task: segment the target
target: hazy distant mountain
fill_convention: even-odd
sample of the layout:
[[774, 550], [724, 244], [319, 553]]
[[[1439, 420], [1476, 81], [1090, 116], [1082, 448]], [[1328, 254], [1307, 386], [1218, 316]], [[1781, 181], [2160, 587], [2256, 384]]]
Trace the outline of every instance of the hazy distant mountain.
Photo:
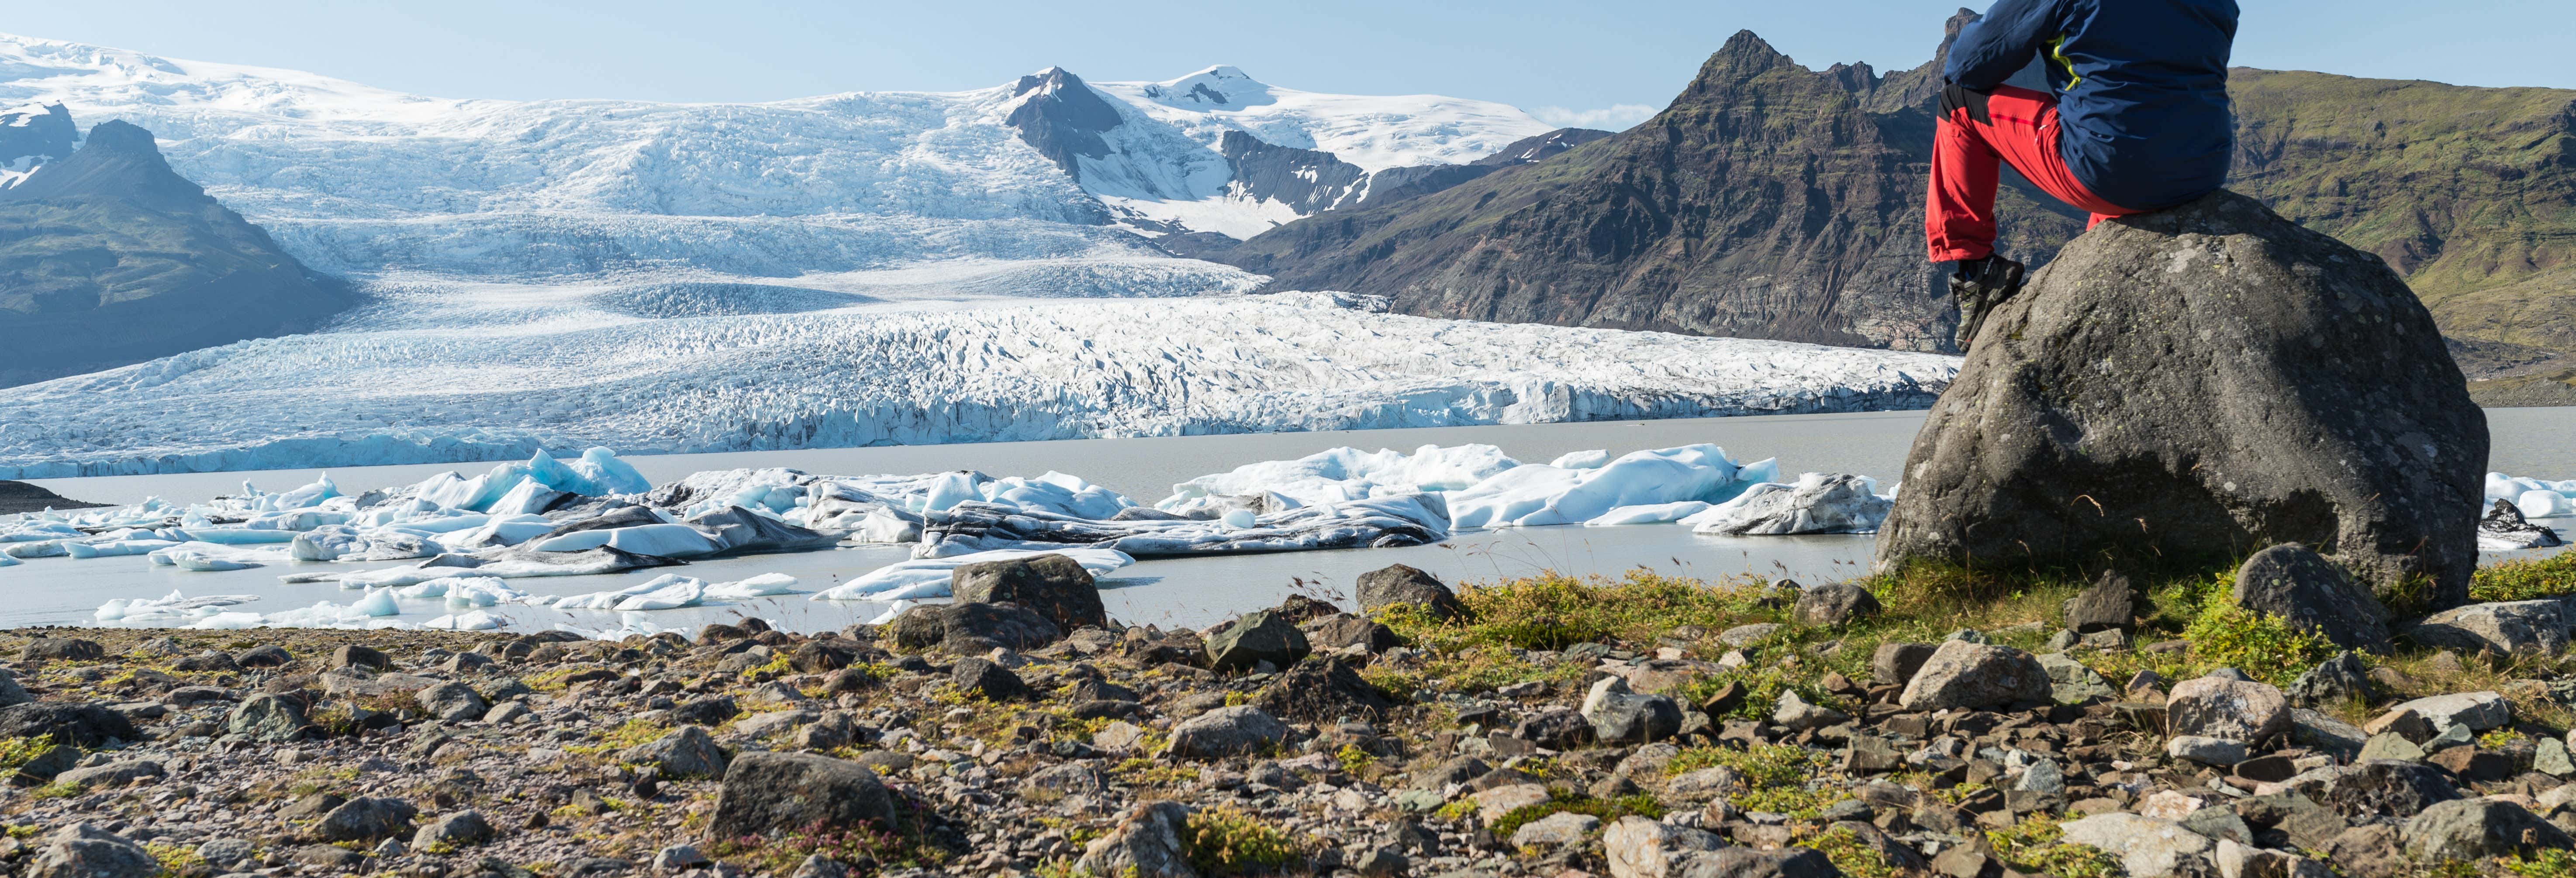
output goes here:
[[348, 305], [347, 297], [328, 281], [316, 279], [261, 231], [170, 169], [147, 130], [114, 120], [94, 126], [78, 150], [43, 164], [0, 193], [0, 327], [8, 341], [0, 347], [0, 387], [105, 369], [210, 346], [309, 329]]

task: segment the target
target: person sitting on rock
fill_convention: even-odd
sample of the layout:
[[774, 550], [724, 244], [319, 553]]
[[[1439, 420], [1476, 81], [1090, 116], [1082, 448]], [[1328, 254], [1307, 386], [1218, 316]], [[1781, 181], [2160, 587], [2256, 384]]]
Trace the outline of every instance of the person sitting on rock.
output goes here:
[[[2053, 197], [2092, 214], [2091, 222], [2178, 206], [2205, 196], [2223, 185], [2232, 153], [2232, 115], [2227, 90], [2227, 66], [2239, 15], [2234, 0], [1999, 0], [1983, 18], [1962, 28], [1949, 52], [1931, 167], [1926, 227], [1931, 262], [1953, 263], [1948, 284], [1960, 308], [1957, 347], [1966, 352], [1985, 316], [2022, 286], [2024, 266], [1995, 253], [1995, 206], [2001, 161]], [[2036, 58], [2043, 59], [2053, 94], [2004, 84]]]

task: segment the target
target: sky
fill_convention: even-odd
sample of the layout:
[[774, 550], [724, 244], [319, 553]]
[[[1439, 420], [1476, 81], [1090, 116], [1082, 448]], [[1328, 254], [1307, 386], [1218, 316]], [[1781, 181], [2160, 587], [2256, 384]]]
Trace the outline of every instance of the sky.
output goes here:
[[[326, 2], [322, 0], [85, 0], [14, 4], [0, 31], [191, 59], [306, 70], [382, 88], [450, 98], [609, 98], [693, 102], [763, 101], [863, 90], [955, 91], [989, 87], [1053, 64], [1098, 81], [1172, 79], [1213, 64], [1232, 64], [1277, 87], [1354, 94], [1440, 94], [1513, 103], [1555, 124], [1625, 128], [1668, 103], [1729, 34], [1749, 28], [1804, 65], [1865, 61], [1884, 72], [1928, 61], [1954, 3], [1911, 0], [1630, 0], [1626, 2], [1307, 0], [1262, 3], [979, 0], [914, 2], [489, 0]], [[2240, 0], [2244, 7], [2234, 61], [2240, 65], [2489, 86], [2528, 85], [2576, 88], [2575, 1], [2557, 0]]]

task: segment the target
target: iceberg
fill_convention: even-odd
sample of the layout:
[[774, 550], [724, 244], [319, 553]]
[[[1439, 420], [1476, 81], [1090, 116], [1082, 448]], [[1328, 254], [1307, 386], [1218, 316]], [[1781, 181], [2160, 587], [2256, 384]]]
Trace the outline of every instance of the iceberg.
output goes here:
[[1271, 461], [1244, 465], [1226, 473], [1202, 476], [1173, 486], [1173, 495], [1156, 504], [1156, 509], [1179, 514], [1206, 507], [1208, 498], [1273, 494], [1286, 497], [1301, 505], [1317, 505], [1405, 494], [1464, 489], [1521, 465], [1493, 445], [1472, 444], [1452, 447], [1423, 445], [1410, 455], [1388, 450], [1367, 453], [1351, 447], [1339, 447], [1290, 461]]
[[1639, 505], [1618, 507], [1582, 523], [1590, 527], [1669, 523], [1683, 520], [1711, 508], [1713, 504], [1703, 501], [1684, 501], [1673, 503]]
[[217, 614], [219, 608], [257, 601], [256, 595], [211, 595], [189, 598], [174, 590], [162, 599], [113, 599], [102, 605], [93, 616], [97, 621], [138, 627], [180, 620], [210, 617]]
[[734, 600], [802, 593], [794, 588], [800, 583], [796, 578], [783, 574], [769, 573], [737, 581], [718, 583], [707, 587], [705, 595], [709, 599]]
[[1731, 535], [1857, 534], [1876, 532], [1892, 507], [1892, 500], [1875, 494], [1875, 481], [1865, 476], [1805, 473], [1794, 483], [1766, 482], [1750, 486], [1742, 495], [1681, 521], [1697, 533]]
[[1550, 465], [1524, 465], [1507, 470], [1447, 497], [1452, 519], [1456, 527], [1471, 529], [1576, 524], [1594, 520], [1620, 507], [1728, 500], [1777, 469], [1771, 460], [1743, 466], [1729, 459], [1721, 447], [1703, 444], [1630, 453], [1595, 468], [1571, 469]]
[[1169, 520], [1095, 521], [972, 503], [929, 516], [931, 522], [913, 553], [918, 559], [1067, 546], [1112, 550], [1137, 558], [1425, 545], [1448, 538], [1449, 513], [1441, 494], [1423, 493], [1298, 507], [1249, 519], [1235, 515], [1231, 521]]
[[673, 609], [700, 606], [707, 596], [707, 585], [703, 580], [672, 574], [666, 574], [643, 583], [620, 590], [590, 593], [559, 598], [550, 605], [556, 610], [597, 610], [642, 611]]
[[811, 595], [809, 599], [823, 601], [867, 600], [888, 601], [950, 596], [951, 577], [956, 568], [974, 563], [1020, 559], [1045, 554], [1060, 554], [1074, 561], [1097, 578], [1134, 563], [1135, 558], [1113, 550], [1092, 548], [1062, 547], [1043, 550], [1003, 550], [934, 558], [916, 558], [877, 569], [836, 587]]
[[695, 528], [680, 524], [655, 524], [632, 527], [577, 531], [547, 539], [532, 546], [538, 552], [579, 552], [605, 546], [636, 554], [670, 558], [686, 558], [715, 554], [723, 547]]

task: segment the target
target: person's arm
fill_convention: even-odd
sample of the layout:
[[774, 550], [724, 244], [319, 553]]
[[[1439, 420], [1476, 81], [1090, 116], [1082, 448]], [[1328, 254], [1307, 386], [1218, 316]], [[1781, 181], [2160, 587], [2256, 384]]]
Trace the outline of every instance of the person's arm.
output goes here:
[[2005, 83], [2012, 75], [2027, 66], [2048, 41], [2059, 36], [2061, 7], [2065, 0], [1999, 0], [1981, 19], [1963, 28], [1950, 51], [1944, 69], [1944, 78], [1953, 84], [1976, 91], [1988, 91]]

